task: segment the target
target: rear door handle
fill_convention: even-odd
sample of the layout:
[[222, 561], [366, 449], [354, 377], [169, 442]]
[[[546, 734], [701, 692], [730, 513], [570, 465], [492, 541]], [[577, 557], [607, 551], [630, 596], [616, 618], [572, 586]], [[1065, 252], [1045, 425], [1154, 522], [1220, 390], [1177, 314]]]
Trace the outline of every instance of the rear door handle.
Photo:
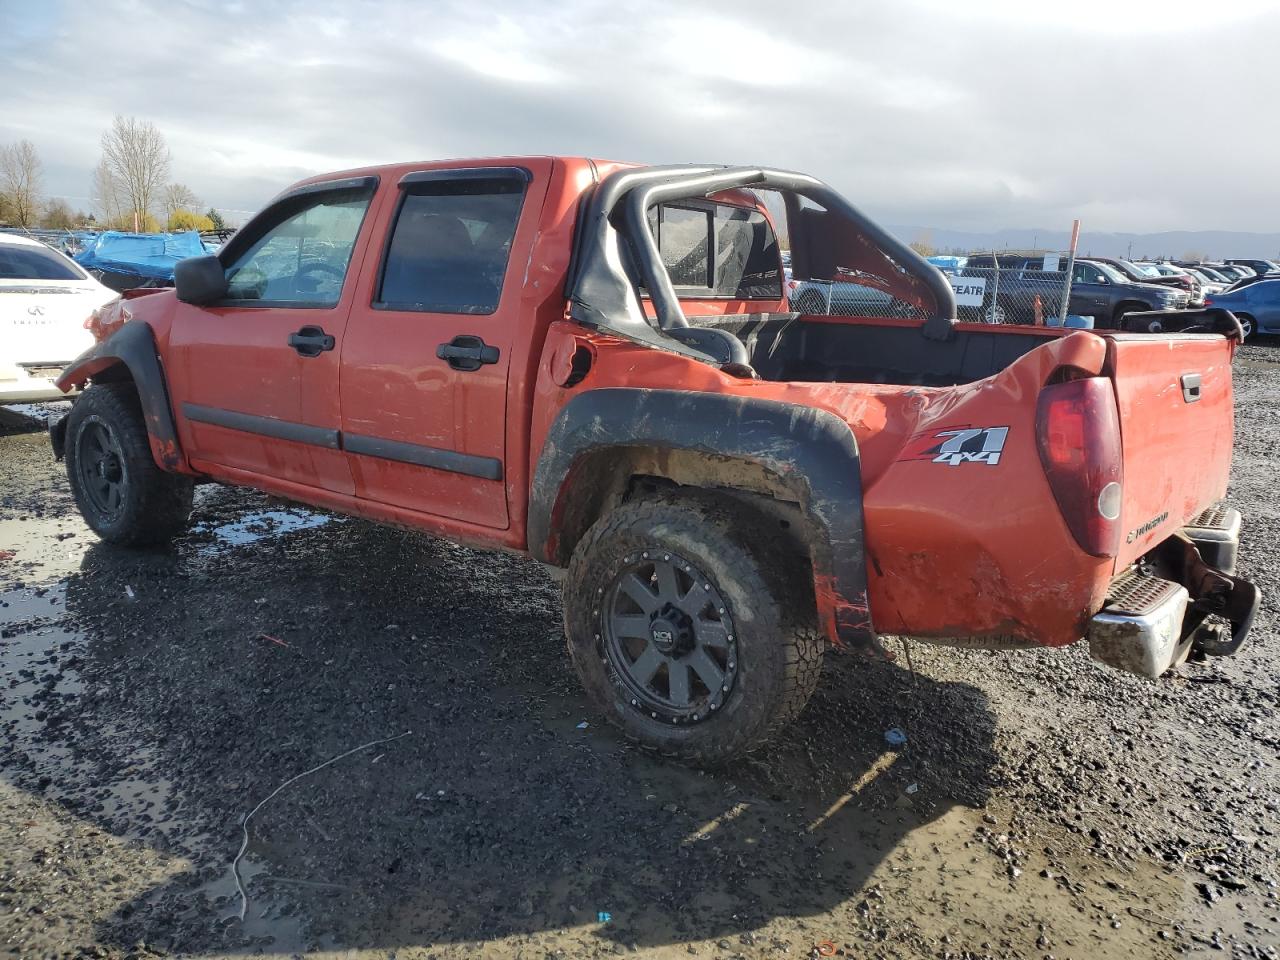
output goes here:
[[448, 343], [438, 345], [436, 353], [438, 358], [446, 360], [453, 369], [466, 372], [477, 371], [482, 365], [497, 363], [501, 354], [497, 347], [488, 345], [479, 337], [471, 335], [459, 335]]
[[334, 350], [336, 341], [334, 337], [325, 333], [320, 326], [306, 325], [296, 332], [290, 334], [287, 341], [288, 345], [303, 357], [318, 357], [322, 352]]

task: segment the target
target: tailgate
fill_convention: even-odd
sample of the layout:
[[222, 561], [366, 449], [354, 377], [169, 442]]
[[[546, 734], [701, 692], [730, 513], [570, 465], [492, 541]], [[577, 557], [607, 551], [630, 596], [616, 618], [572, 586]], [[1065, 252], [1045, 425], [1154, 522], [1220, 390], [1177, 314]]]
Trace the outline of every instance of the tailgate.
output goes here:
[[1233, 342], [1217, 335], [1120, 335], [1109, 336], [1109, 367], [1117, 398], [1123, 450], [1122, 534], [1117, 567], [1124, 566], [1179, 529], [1202, 510], [1225, 496], [1232, 452], [1233, 416], [1231, 369]]

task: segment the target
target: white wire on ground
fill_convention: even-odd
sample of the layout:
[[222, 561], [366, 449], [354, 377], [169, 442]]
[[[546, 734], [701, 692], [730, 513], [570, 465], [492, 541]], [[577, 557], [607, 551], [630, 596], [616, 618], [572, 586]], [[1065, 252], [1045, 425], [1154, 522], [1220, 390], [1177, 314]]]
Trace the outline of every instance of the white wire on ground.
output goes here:
[[243, 841], [239, 851], [231, 864], [231, 869], [241, 901], [239, 919], [243, 922], [246, 916], [248, 901], [247, 893], [242, 883], [238, 869], [239, 864], [246, 852], [250, 839], [248, 828], [249, 822], [263, 806], [291, 784], [353, 754], [377, 745], [391, 742], [410, 735], [413, 731], [406, 731], [398, 735], [369, 742], [353, 748], [341, 754], [331, 758], [285, 781], [253, 808], [244, 818], [242, 822]]

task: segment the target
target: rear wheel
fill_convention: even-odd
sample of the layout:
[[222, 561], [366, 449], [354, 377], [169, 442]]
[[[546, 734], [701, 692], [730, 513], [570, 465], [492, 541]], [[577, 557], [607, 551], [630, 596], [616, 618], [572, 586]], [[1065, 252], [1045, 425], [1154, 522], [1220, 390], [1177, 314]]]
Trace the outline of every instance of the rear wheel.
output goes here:
[[186, 527], [192, 505], [193, 483], [189, 478], [163, 472], [154, 461], [139, 401], [131, 383], [95, 384], [81, 395], [68, 417], [65, 445], [66, 469], [73, 495], [86, 522], [104, 541], [136, 547], [170, 540]]
[[1240, 324], [1246, 340], [1250, 338], [1254, 333], [1256, 329], [1255, 319], [1246, 314], [1236, 314], [1236, 317]]
[[628, 502], [597, 522], [583, 538], [570, 565], [564, 589], [565, 624], [571, 658], [592, 702], [631, 739], [664, 755], [696, 764], [716, 765], [751, 750], [800, 713], [817, 683], [824, 643], [812, 621], [812, 597], [807, 602], [795, 578], [795, 567], [751, 540], [760, 523], [733, 503], [691, 495]]

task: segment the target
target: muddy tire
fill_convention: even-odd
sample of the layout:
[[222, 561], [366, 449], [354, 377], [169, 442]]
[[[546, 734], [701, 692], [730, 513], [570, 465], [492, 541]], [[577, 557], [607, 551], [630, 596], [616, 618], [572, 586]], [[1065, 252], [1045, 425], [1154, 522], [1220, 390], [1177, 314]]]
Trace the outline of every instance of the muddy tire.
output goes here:
[[141, 409], [133, 385], [125, 383], [94, 384], [80, 396], [69, 415], [65, 443], [66, 470], [75, 501], [88, 525], [106, 542], [127, 546], [142, 546], [167, 542], [186, 528], [192, 505], [193, 483], [189, 478], [161, 471], [153, 459]]
[[825, 642], [814, 625], [812, 593], [806, 597], [794, 558], [753, 539], [762, 528], [759, 518], [730, 501], [693, 494], [630, 501], [601, 519], [585, 535], [572, 558], [564, 585], [564, 616], [570, 656], [592, 702], [633, 741], [664, 756], [701, 766], [719, 765], [752, 750], [800, 714], [818, 682]]

